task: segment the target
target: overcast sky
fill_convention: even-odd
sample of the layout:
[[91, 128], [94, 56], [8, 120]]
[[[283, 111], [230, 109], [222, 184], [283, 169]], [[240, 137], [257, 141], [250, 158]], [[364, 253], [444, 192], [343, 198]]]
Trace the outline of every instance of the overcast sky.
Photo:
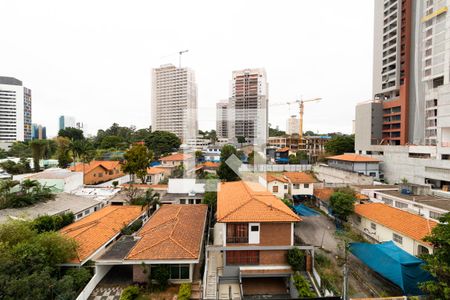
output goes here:
[[[300, 97], [323, 97], [322, 103], [309, 103], [305, 109], [304, 129], [322, 132], [351, 132], [355, 103], [371, 99], [372, 66], [373, 0], [362, 0], [230, 1], [96, 1], [3, 0], [1, 6], [0, 75], [16, 77], [33, 91], [33, 122], [45, 125], [50, 136], [56, 135], [59, 115], [70, 115], [87, 124], [88, 133], [94, 133], [100, 128], [107, 128], [114, 122], [127, 126], [148, 127], [150, 123], [151, 68], [167, 63], [178, 64], [177, 50], [190, 49], [182, 58], [182, 64], [195, 70], [198, 87], [199, 127], [204, 130], [215, 128], [215, 102], [229, 97], [229, 84], [232, 70], [261, 67], [266, 69], [269, 85], [269, 101], [275, 103], [295, 100]], [[287, 116], [297, 113], [297, 107], [273, 106], [269, 111], [269, 122], [285, 129]]]

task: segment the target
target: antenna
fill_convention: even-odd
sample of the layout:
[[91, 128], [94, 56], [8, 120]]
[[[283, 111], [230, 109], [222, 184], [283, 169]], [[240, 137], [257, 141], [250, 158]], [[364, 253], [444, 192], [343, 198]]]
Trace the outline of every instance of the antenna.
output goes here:
[[182, 54], [186, 53], [190, 50], [183, 50], [178, 52], [179, 56], [179, 68], [181, 68], [181, 60]]

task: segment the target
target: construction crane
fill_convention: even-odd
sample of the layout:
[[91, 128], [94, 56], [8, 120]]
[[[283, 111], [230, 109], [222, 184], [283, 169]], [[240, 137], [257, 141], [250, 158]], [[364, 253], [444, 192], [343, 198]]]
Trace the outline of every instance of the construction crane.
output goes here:
[[175, 53], [172, 53], [172, 54], [161, 57], [161, 59], [165, 59], [165, 58], [173, 56], [177, 54], [179, 55], [179, 68], [181, 68], [181, 58], [182, 54], [186, 53], [190, 50], [181, 50], [183, 51], [179, 51]]
[[290, 102], [282, 102], [278, 103], [270, 104], [270, 106], [289, 105], [289, 109], [292, 104], [299, 104], [299, 145], [303, 144], [302, 143], [303, 135], [303, 121], [304, 107], [304, 103], [320, 101], [323, 98], [314, 98], [310, 99], [305, 99], [307, 100], [302, 99]]

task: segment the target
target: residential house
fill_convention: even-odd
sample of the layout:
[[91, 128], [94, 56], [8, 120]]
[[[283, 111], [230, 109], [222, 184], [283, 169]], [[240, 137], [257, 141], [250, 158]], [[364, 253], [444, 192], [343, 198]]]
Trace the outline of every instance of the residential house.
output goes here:
[[427, 253], [433, 253], [433, 246], [423, 240], [438, 223], [432, 220], [427, 219], [400, 209], [395, 208], [385, 204], [379, 203], [369, 203], [367, 204], [359, 204], [355, 205], [355, 212], [351, 220], [355, 227], [366, 237], [372, 241], [377, 242], [394, 241], [396, 245], [412, 255], [416, 256]]
[[69, 193], [83, 186], [83, 172], [72, 172], [68, 170], [64, 169], [56, 168], [51, 168], [38, 173], [17, 175], [13, 176], [13, 180], [17, 180], [21, 182], [26, 179], [38, 181], [42, 186], [50, 187], [52, 191], [57, 193], [62, 192]]
[[288, 179], [289, 183], [289, 195], [295, 200], [308, 199], [313, 196], [314, 187], [314, 183], [318, 182], [312, 174], [304, 172], [283, 172], [283, 176]]
[[203, 242], [207, 224], [207, 216], [208, 206], [201, 205], [164, 205], [155, 212], [144, 226], [136, 233], [134, 237], [124, 236], [107, 251], [95, 260], [96, 267], [104, 269], [113, 266], [121, 266], [128, 269], [131, 274], [133, 282], [142, 283], [148, 282], [149, 277], [154, 269], [162, 265], [168, 266], [170, 273], [170, 282], [175, 283], [192, 282], [194, 278], [194, 269], [201, 268], [199, 264], [203, 254]]
[[186, 167], [187, 162], [193, 159], [193, 156], [189, 154], [181, 153], [175, 153], [177, 154], [172, 154], [161, 158], [159, 159], [163, 167], [164, 166], [168, 166], [177, 167], [181, 165], [183, 165]]
[[61, 229], [60, 232], [63, 235], [73, 239], [77, 242], [77, 256], [65, 264], [67, 266], [80, 266], [100, 255], [120, 236], [122, 229], [141, 217], [145, 213], [140, 206], [108, 206], [92, 214]]
[[355, 154], [343, 154], [341, 155], [327, 157], [328, 166], [333, 168], [350, 172], [354, 172], [360, 174], [372, 177], [376, 179], [381, 179], [379, 166], [380, 160], [371, 157]]
[[278, 164], [285, 164], [289, 163], [289, 154], [290, 148], [288, 147], [282, 147], [284, 148], [280, 148], [275, 151], [275, 162]]
[[167, 191], [161, 198], [161, 203], [168, 204], [200, 204], [204, 196], [205, 190], [205, 183], [197, 183], [195, 177], [194, 179], [188, 178], [170, 178], [168, 182], [168, 186]]
[[[220, 183], [217, 202], [217, 222], [214, 228], [214, 251], [216, 259], [214, 265], [223, 269], [218, 278], [219, 285], [231, 289], [230, 283], [239, 283], [243, 298], [249, 295], [278, 295], [288, 296], [289, 281], [292, 271], [287, 261], [287, 252], [294, 247], [294, 224], [301, 220], [291, 209], [260, 184], [240, 181]], [[214, 270], [209, 269], [208, 276], [212, 276]]]
[[94, 185], [105, 182], [124, 176], [124, 174], [121, 168], [121, 165], [119, 161], [93, 161], [89, 163], [79, 163], [74, 166], [70, 166], [69, 170], [73, 172], [84, 172], [84, 184], [89, 185]]
[[289, 192], [289, 181], [287, 178], [280, 174], [272, 173], [267, 173], [266, 175], [267, 189], [272, 192], [272, 194], [282, 199], [286, 198], [286, 196]]
[[149, 167], [151, 168], [147, 168], [147, 172], [146, 183], [150, 184], [151, 185], [156, 185], [158, 184], [166, 178], [167, 174], [167, 173], [166, 169], [155, 167]]

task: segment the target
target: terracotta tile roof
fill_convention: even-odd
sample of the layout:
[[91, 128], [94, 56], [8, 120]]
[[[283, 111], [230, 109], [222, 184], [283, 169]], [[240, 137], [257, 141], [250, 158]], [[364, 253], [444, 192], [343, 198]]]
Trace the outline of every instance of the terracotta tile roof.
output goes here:
[[314, 196], [318, 198], [323, 201], [329, 201], [329, 200], [331, 196], [334, 193], [334, 189], [332, 188], [315, 188], [314, 191]]
[[337, 160], [341, 161], [358, 162], [379, 162], [379, 160], [371, 157], [355, 154], [342, 154], [344, 155], [339, 155], [327, 157], [328, 160]]
[[274, 174], [268, 173], [266, 175], [266, 181], [269, 182], [277, 181], [285, 183], [286, 183], [290, 182], [285, 178], [282, 176], [278, 174]]
[[73, 263], [82, 263], [101, 247], [116, 235], [124, 226], [129, 224], [140, 216], [144, 212], [140, 206], [108, 206], [84, 218], [65, 227], [60, 230], [60, 233], [75, 240], [78, 244], [77, 255], [78, 256], [71, 261]]
[[[70, 172], [71, 171], [78, 172], [83, 172], [86, 174], [93, 170], [94, 169], [99, 166], [101, 166], [107, 170], [112, 170], [118, 167], [120, 167], [120, 162], [118, 161], [90, 161], [92, 162], [86, 164], [80, 163], [78, 163], [74, 166], [69, 167]], [[84, 164], [84, 169], [83, 167]]]
[[[168, 185], [166, 184], [156, 184], [152, 185], [146, 184], [133, 184], [133, 188], [134, 187], [141, 189], [146, 189], [150, 188], [157, 189], [166, 189], [167, 191]], [[126, 188], [127, 188], [131, 185], [129, 184], [122, 184], [121, 187]]]
[[239, 182], [231, 182], [221, 183], [218, 194], [217, 207], [217, 222], [297, 222], [301, 220], [296, 214], [279, 199], [258, 183], [254, 183], [238, 181]]
[[216, 162], [212, 162], [208, 161], [209, 162], [204, 162], [203, 165], [204, 167], [209, 168], [219, 168], [220, 164], [221, 163]]
[[280, 148], [275, 151], [277, 152], [285, 152], [290, 150], [290, 148], [288, 147], [283, 147], [285, 148]]
[[192, 158], [192, 155], [188, 154], [181, 153], [177, 153], [164, 157], [160, 158], [160, 161], [181, 161], [186, 160]]
[[419, 241], [429, 234], [431, 233], [431, 231], [438, 223], [434, 221], [426, 219], [422, 217], [387, 205], [382, 203], [370, 203], [368, 204], [363, 204], [355, 205], [355, 213], [399, 233]]
[[317, 182], [313, 175], [303, 172], [284, 172], [283, 175], [287, 178], [293, 183], [297, 184], [306, 183], [313, 183]]
[[355, 193], [357, 194], [355, 196], [357, 200], [369, 200], [369, 197], [367, 195], [359, 193]]
[[165, 170], [161, 168], [155, 167], [149, 167], [151, 168], [147, 168], [147, 174], [150, 175], [160, 174], [165, 173]]
[[141, 238], [131, 250], [126, 258], [128, 260], [199, 260], [206, 221], [207, 209], [207, 205], [180, 205], [172, 204], [161, 206], [144, 226], [137, 234]]

